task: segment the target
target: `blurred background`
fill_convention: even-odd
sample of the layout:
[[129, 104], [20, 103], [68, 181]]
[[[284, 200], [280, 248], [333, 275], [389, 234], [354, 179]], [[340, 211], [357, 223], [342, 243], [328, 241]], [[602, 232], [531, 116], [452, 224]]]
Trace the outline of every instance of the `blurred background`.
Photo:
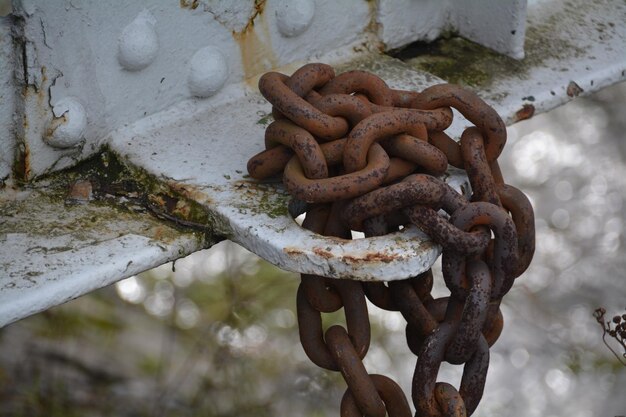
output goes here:
[[[214, 247], [128, 279], [0, 330], [0, 416], [131, 416], [144, 417], [187, 416], [337, 416], [345, 385], [340, 375], [319, 369], [307, 359], [299, 343], [295, 309], [295, 295], [299, 280], [297, 275], [279, 270], [233, 243], [223, 242]], [[526, 192], [536, 209], [537, 247], [534, 261], [503, 301], [504, 332], [491, 351], [491, 361], [485, 393], [475, 416], [610, 417], [626, 415], [626, 369], [602, 342], [602, 329], [592, 314], [598, 306], [607, 309], [607, 319], [626, 313], [626, 247], [624, 242], [626, 174], [626, 86], [625, 82], [509, 128], [509, 141], [500, 160], [507, 181]], [[370, 373], [382, 373], [396, 380], [409, 396], [415, 359], [406, 346], [402, 315], [383, 311], [370, 304], [372, 343], [364, 364]], [[458, 386], [462, 368], [443, 365], [439, 379]], [[435, 296], [447, 295], [441, 276], [436, 274]], [[608, 336], [614, 350], [620, 354], [624, 351]], [[341, 316], [329, 316], [329, 323]]]

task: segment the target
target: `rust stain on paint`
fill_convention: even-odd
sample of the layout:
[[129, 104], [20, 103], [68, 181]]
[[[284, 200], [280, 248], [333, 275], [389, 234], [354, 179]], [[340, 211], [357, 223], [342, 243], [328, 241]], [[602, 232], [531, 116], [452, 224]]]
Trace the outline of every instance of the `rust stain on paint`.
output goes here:
[[529, 119], [534, 115], [535, 109], [534, 105], [530, 104], [524, 104], [521, 109], [518, 110], [515, 114], [514, 120], [515, 122]]
[[576, 97], [580, 95], [580, 94], [585, 91], [576, 83], [572, 81], [568, 84], [566, 91], [566, 92], [569, 97]]
[[251, 17], [245, 28], [240, 32], [233, 32], [233, 37], [239, 46], [244, 74], [244, 79], [249, 79], [259, 74], [276, 67], [278, 61], [272, 48], [271, 43], [269, 28], [263, 13], [265, 1], [257, 1], [255, 4], [255, 12]]

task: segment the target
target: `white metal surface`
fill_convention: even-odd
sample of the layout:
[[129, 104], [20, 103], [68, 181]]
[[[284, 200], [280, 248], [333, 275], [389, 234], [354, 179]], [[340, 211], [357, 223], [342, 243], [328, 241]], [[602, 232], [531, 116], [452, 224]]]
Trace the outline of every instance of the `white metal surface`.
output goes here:
[[376, 20], [379, 27], [379, 37], [388, 49], [397, 48], [418, 40], [434, 40], [444, 32], [455, 33], [494, 50], [517, 59], [523, 58], [524, 54], [523, 48], [526, 8], [526, 0], [481, 0], [477, 1], [457, 0], [380, 0]]
[[72, 203], [64, 199], [67, 195], [50, 186], [40, 185], [37, 189], [5, 190], [0, 195], [0, 301], [0, 326], [57, 305], [145, 270], [150, 265], [157, 265], [186, 255], [203, 248], [203, 237], [192, 233], [184, 233], [146, 214], [133, 213], [102, 204]]
[[[483, 0], [469, 4], [460, 0], [433, 1], [383, 0], [379, 2], [319, 0], [172, 1], [168, 0], [108, 1], [89, 0], [79, 4], [66, 0], [14, 0], [13, 13], [21, 19], [16, 26], [15, 43], [22, 45], [19, 95], [23, 109], [13, 121], [20, 144], [16, 173], [28, 179], [65, 168], [97, 152], [109, 132], [188, 99], [209, 100], [215, 104], [233, 99], [223, 86], [233, 85], [268, 70], [302, 60], [315, 60], [321, 55], [344, 48], [343, 53], [355, 53], [351, 50], [396, 48], [417, 40], [431, 40], [446, 31], [458, 31], [461, 35], [511, 56], [522, 57], [525, 0]], [[87, 121], [86, 128], [60, 140], [52, 134], [67, 121], [54, 113], [54, 106], [70, 99], [84, 109], [80, 116]]]
[[[381, 239], [344, 242], [312, 235], [298, 227], [286, 213], [287, 197], [273, 184], [259, 184], [244, 178], [246, 160], [262, 148], [262, 133], [271, 107], [255, 91], [253, 78], [241, 83], [228, 83], [216, 94], [207, 99], [190, 98], [187, 68], [174, 83], [162, 91], [159, 76], [153, 74], [153, 85], [160, 85], [144, 97], [129, 80], [121, 82], [126, 92], [117, 108], [95, 93], [92, 100], [101, 100], [98, 107], [85, 106], [89, 129], [99, 129], [97, 134], [85, 133], [90, 138], [102, 137], [83, 147], [83, 152], [97, 152], [99, 143], [105, 143], [122, 159], [152, 174], [154, 178], [201, 204], [215, 220], [215, 232], [235, 241], [284, 268], [333, 276], [350, 276], [362, 279], [400, 279], [419, 272], [430, 265], [439, 251], [429, 241], [408, 239], [411, 231]], [[20, 232], [16, 227], [27, 220], [46, 216], [27, 205], [0, 220], [0, 262], [11, 275], [3, 276], [0, 288], [0, 304], [11, 306], [6, 323], [203, 247], [196, 238], [174, 231], [164, 245], [158, 234], [135, 232], [140, 226], [107, 238], [106, 230], [117, 222], [91, 224], [73, 221], [92, 210], [90, 203], [72, 210], [51, 201], [42, 205], [47, 213], [68, 213], [61, 237], [49, 237], [49, 228], [36, 226]], [[474, 89], [500, 112], [509, 124], [559, 105], [580, 94], [586, 94], [626, 78], [626, 6], [621, 0], [573, 0], [568, 2], [537, 2], [528, 8], [527, 48], [525, 61], [493, 62]], [[350, 68], [366, 69], [377, 73], [393, 87], [419, 90], [441, 80], [421, 70], [416, 60], [409, 58], [406, 62], [347, 46], [324, 54], [313, 48], [313, 59], [336, 64], [339, 72]], [[27, 96], [30, 103], [46, 103], [50, 79], [28, 71], [30, 76]], [[109, 121], [125, 124], [140, 117], [142, 112], [154, 112], [162, 108], [157, 98], [179, 97], [165, 110], [108, 133]], [[79, 84], [57, 82], [50, 91], [59, 91], [59, 100], [93, 81], [75, 73]], [[56, 159], [56, 169], [80, 157], [75, 151], [48, 150]], [[297, 36], [280, 53], [288, 63], [298, 59]], [[16, 202], [16, 195], [5, 189], [0, 193], [3, 213]], [[225, 10], [215, 13], [229, 28], [244, 24]], [[460, 65], [460, 80], [472, 79], [468, 66]], [[315, 25], [320, 8], [317, 1], [314, 17], [307, 30], [323, 30]], [[192, 37], [193, 47], [177, 49], [192, 52], [206, 45]], [[33, 280], [27, 294], [11, 288]], [[120, 31], [142, 11], [137, 11], [119, 24]], [[87, 54], [83, 59], [95, 65], [103, 61]], [[72, 68], [82, 63], [60, 55]], [[185, 14], [200, 15], [202, 10], [184, 9]], [[158, 55], [154, 62], [138, 73], [149, 71], [159, 60]], [[478, 55], [472, 57], [476, 62], [492, 58]], [[48, 253], [36, 251], [38, 246], [48, 247]], [[158, 36], [159, 48], [164, 48], [163, 36]], [[109, 61], [117, 58], [114, 51], [106, 56]], [[56, 225], [54, 217], [40, 221]], [[46, 265], [56, 265], [57, 272], [49, 271]], [[276, 18], [277, 13], [269, 13], [268, 22]], [[457, 134], [464, 125], [461, 121], [455, 128]], [[167, 227], [163, 222], [149, 219], [159, 226]], [[442, 57], [432, 57], [433, 63], [441, 62]], [[259, 64], [253, 71], [261, 71], [265, 64]], [[294, 65], [281, 70], [287, 73], [294, 69]], [[45, 129], [27, 124], [27, 129]], [[36, 47], [25, 42], [25, 50]], [[93, 108], [102, 110], [93, 117]], [[35, 69], [36, 60], [27, 61]], [[139, 72], [124, 73], [123, 78]], [[131, 259], [130, 269], [123, 271]], [[55, 247], [68, 250], [49, 250]]]
[[455, 0], [452, 7], [453, 15], [452, 19], [454, 27], [461, 36], [499, 52], [517, 59], [522, 59], [524, 55], [524, 46], [527, 0], [481, 0], [480, 4], [463, 0]]
[[[519, 64], [509, 63], [499, 69], [491, 81], [476, 89], [482, 97], [496, 106], [509, 124], [525, 119], [532, 105], [534, 113], [542, 113], [569, 101], [580, 95], [588, 95], [605, 87], [626, 80], [626, 25], [626, 3], [618, 0], [598, 0], [594, 1], [576, 0], [565, 2], [544, 0], [529, 4], [526, 33], [526, 59]], [[476, 58], [485, 61], [489, 58]]]
[[[23, 142], [26, 164], [20, 168], [21, 176], [30, 178], [68, 167], [98, 151], [108, 133], [187, 99], [209, 100], [214, 104], [232, 100], [228, 86], [277, 66], [308, 58], [365, 39], [370, 11], [366, 2], [318, 0], [310, 17], [312, 1], [285, 2], [280, 0], [254, 1], [173, 1], [167, 0], [111, 1], [89, 0], [80, 4], [66, 0], [23, 0], [15, 2], [14, 11], [24, 22], [20, 42], [24, 43], [24, 87], [21, 93], [25, 110], [18, 115], [23, 119], [17, 124], [19, 140]], [[88, 124], [75, 146], [62, 149], [48, 146], [45, 141], [53, 118], [52, 106], [69, 97], [82, 104]], [[211, 73], [206, 73], [207, 47], [223, 56], [224, 62]], [[211, 76], [222, 79], [209, 80]]]

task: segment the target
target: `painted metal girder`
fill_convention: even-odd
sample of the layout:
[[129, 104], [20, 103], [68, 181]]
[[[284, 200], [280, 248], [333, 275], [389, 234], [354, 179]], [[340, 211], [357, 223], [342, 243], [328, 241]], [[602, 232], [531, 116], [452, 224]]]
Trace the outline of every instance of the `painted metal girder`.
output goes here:
[[138, 212], [110, 203], [72, 200], [68, 187], [45, 183], [39, 183], [36, 188], [24, 188], [19, 190], [5, 189], [0, 196], [0, 327], [22, 318], [60, 304], [145, 270], [151, 266], [162, 264], [189, 254], [206, 246], [205, 237], [202, 233], [185, 232], [146, 213]]
[[[300, 228], [287, 213], [287, 197], [279, 185], [254, 182], [245, 177], [246, 160], [262, 148], [262, 135], [271, 108], [249, 81], [227, 86], [221, 97], [209, 102], [189, 100], [109, 134], [102, 141], [109, 151], [147, 176], [201, 206], [211, 220], [212, 233], [233, 240], [286, 269], [338, 277], [389, 280], [405, 278], [428, 268], [438, 254], [438, 248], [413, 229], [382, 238], [344, 241], [314, 235]], [[539, 1], [529, 5], [525, 60], [516, 61], [496, 55], [456, 38], [444, 39], [398, 59], [380, 54], [335, 53], [320, 56], [320, 60], [334, 64], [339, 72], [356, 67], [378, 73], [391, 87], [418, 90], [442, 80], [461, 82], [474, 89], [511, 124], [626, 78], [626, 5], [620, 0], [571, 0], [567, 2]], [[193, 233], [185, 233], [145, 214], [124, 215], [112, 205], [93, 202], [70, 206], [46, 196], [47, 188], [14, 191], [6, 186], [0, 193], [0, 263], [4, 272], [0, 279], [0, 316], [5, 324], [210, 245]], [[457, 136], [465, 124], [459, 120], [452, 130]], [[92, 223], [82, 221], [90, 215], [104, 220]], [[155, 227], [168, 230], [164, 237]], [[294, 67], [282, 69], [288, 74]]]
[[[284, 269], [326, 276], [367, 280], [390, 280], [407, 278], [428, 268], [439, 254], [439, 247], [407, 230], [381, 238], [347, 241], [318, 236], [300, 228], [287, 213], [287, 198], [280, 185], [259, 183], [246, 178], [245, 164], [248, 158], [263, 149], [263, 132], [269, 117], [270, 105], [256, 92], [250, 89], [240, 99], [207, 111], [185, 107], [160, 114], [153, 122], [114, 133], [110, 142], [112, 149], [134, 164], [179, 186], [187, 187], [208, 211], [223, 219], [224, 235]], [[356, 68], [365, 69], [383, 77], [392, 88], [419, 90], [443, 80], [423, 72], [428, 65], [443, 78], [451, 75], [471, 86], [490, 104], [496, 108], [508, 124], [531, 117], [534, 113], [546, 111], [575, 97], [624, 79], [626, 64], [626, 44], [626, 29], [617, 23], [626, 16], [626, 6], [617, 1], [603, 2], [614, 10], [609, 14], [606, 8], [591, 6], [580, 0], [579, 4], [542, 3], [529, 10], [527, 59], [520, 62], [507, 58], [493, 61], [496, 55], [484, 49], [470, 50], [475, 68], [456, 68], [451, 72], [439, 71], [438, 63], [456, 60], [459, 56], [446, 56], [446, 44], [454, 53], [455, 43], [468, 41], [456, 39], [442, 40], [441, 50], [401, 60], [381, 55], [370, 55], [338, 66], [338, 72]], [[465, 124], [458, 119], [451, 132], [458, 137]]]

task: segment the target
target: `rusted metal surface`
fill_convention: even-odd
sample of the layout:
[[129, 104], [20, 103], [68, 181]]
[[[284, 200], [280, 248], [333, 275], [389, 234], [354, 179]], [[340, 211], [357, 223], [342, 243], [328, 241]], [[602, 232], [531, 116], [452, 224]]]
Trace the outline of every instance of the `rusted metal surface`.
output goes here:
[[[366, 298], [383, 309], [400, 311], [407, 322], [407, 345], [418, 356], [411, 390], [417, 416], [471, 416], [482, 398], [489, 362], [489, 349], [502, 331], [502, 317], [498, 307], [515, 280], [527, 268], [534, 253], [534, 221], [532, 207], [522, 192], [506, 184], [497, 161], [506, 143], [506, 128], [498, 113], [473, 92], [451, 84], [434, 85], [420, 92], [393, 90], [379, 77], [362, 71], [349, 71], [336, 76], [331, 68], [322, 64], [307, 64], [290, 76], [268, 72], [259, 82], [261, 91], [273, 107], [275, 121], [266, 128], [265, 150], [249, 160], [250, 174], [261, 181], [281, 174], [286, 188], [298, 203], [293, 215], [306, 214], [302, 227], [319, 234], [349, 241], [352, 230], [362, 231], [369, 240], [413, 223], [443, 248], [442, 272], [450, 297], [432, 299], [433, 272], [416, 271], [413, 278], [388, 282], [363, 282], [303, 274], [296, 299], [301, 342], [308, 357], [320, 367], [341, 373], [348, 386], [341, 404], [341, 416], [411, 415], [406, 397], [391, 379], [369, 373], [362, 362], [369, 348], [370, 334]], [[436, 176], [444, 173], [449, 161], [465, 169], [473, 192], [469, 200]], [[460, 388], [436, 381], [443, 361], [464, 366]], [[457, 145], [444, 131], [452, 124], [452, 107], [475, 125], [465, 128]], [[332, 325], [324, 332], [322, 314], [335, 312], [343, 308], [347, 326]], [[407, 164], [389, 177], [390, 155]], [[277, 146], [289, 147], [293, 152], [276, 151]]]

